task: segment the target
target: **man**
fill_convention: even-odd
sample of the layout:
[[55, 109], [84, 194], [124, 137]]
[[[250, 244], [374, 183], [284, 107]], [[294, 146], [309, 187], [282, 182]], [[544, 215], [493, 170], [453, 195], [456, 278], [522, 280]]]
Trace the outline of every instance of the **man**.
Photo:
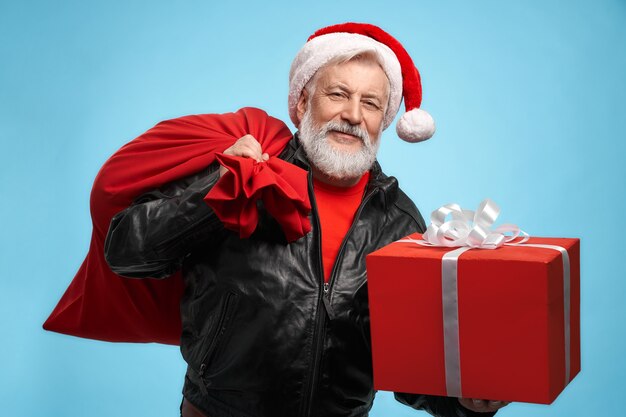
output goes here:
[[[401, 137], [413, 141], [427, 139], [434, 131], [431, 118], [418, 108], [421, 100], [420, 76], [400, 44], [380, 29], [370, 25], [348, 24], [321, 29], [307, 42], [294, 61], [290, 76], [289, 114], [299, 130], [279, 157], [307, 170], [312, 207], [312, 232], [294, 242], [287, 244], [277, 223], [260, 206], [260, 220], [254, 233], [248, 240], [226, 230], [203, 198], [227, 170], [215, 166], [144, 196], [113, 219], [106, 242], [106, 259], [113, 271], [124, 276], [162, 278], [182, 268], [186, 289], [181, 304], [183, 327], [180, 349], [188, 365], [181, 408], [182, 416], [248, 416], [252, 417], [339, 416], [366, 416], [373, 403], [372, 373], [365, 263], [366, 254], [413, 232], [426, 229], [418, 209], [398, 187], [396, 179], [385, 176], [375, 160], [382, 133], [396, 115], [403, 96], [411, 117], [400, 121], [398, 128]], [[397, 393], [397, 400], [440, 416], [488, 416], [506, 403]], [[269, 158], [255, 137], [245, 135], [223, 153], [239, 157], [252, 158], [261, 164]]]

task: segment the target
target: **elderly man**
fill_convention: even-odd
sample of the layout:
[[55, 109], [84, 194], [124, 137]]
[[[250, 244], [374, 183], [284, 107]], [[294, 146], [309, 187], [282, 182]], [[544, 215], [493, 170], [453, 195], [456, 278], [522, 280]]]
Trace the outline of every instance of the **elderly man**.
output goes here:
[[[347, 24], [321, 29], [308, 41], [294, 61], [290, 76], [290, 116], [299, 130], [279, 157], [308, 171], [312, 231], [294, 242], [286, 243], [276, 222], [261, 207], [259, 225], [249, 240], [225, 229], [203, 198], [227, 170], [217, 166], [169, 185], [166, 192], [152, 192], [113, 218], [107, 239], [106, 259], [117, 274], [135, 277], [165, 277], [182, 267], [186, 288], [181, 307], [183, 326], [180, 349], [188, 365], [181, 411], [183, 416], [210, 416], [291, 417], [302, 416], [367, 416], [374, 398], [372, 375], [365, 255], [408, 234], [426, 229], [422, 218], [411, 200], [399, 189], [396, 180], [383, 174], [375, 159], [383, 130], [392, 122], [403, 96], [410, 116], [399, 123], [399, 135], [412, 141], [427, 139], [434, 130], [430, 117], [418, 108], [421, 97], [420, 76], [400, 44], [383, 31], [371, 25]], [[438, 416], [482, 416], [491, 414], [506, 403], [395, 393], [399, 401]], [[269, 158], [255, 137], [245, 135], [223, 153], [253, 159], [261, 163]]]

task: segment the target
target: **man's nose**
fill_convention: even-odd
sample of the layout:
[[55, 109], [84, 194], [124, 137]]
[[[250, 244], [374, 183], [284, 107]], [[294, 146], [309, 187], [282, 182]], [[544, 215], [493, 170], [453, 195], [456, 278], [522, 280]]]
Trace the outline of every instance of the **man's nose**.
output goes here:
[[346, 102], [341, 115], [342, 119], [353, 125], [359, 125], [362, 121], [362, 110], [360, 100], [351, 99]]

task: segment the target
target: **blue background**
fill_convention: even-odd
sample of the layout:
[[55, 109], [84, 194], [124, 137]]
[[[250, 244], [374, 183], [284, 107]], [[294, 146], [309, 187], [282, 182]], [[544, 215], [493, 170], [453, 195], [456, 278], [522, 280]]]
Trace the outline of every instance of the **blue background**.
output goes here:
[[[534, 235], [582, 238], [582, 371], [552, 406], [512, 404], [499, 413], [503, 416], [581, 416], [622, 415], [626, 342], [623, 321], [625, 316], [624, 217], [626, 61], [626, 3], [622, 0], [583, 1], [449, 2], [398, 1], [391, 3], [357, 1], [277, 2], [140, 1], [26, 1], [0, 2], [0, 214], [2, 221], [0, 256], [0, 416], [177, 416], [185, 366], [176, 347], [157, 345], [109, 344], [45, 332], [40, 327], [77, 270], [87, 251], [91, 228], [88, 206], [91, 184], [100, 166], [115, 150], [161, 120], [187, 114], [231, 111], [243, 106], [258, 106], [287, 122], [288, 65], [308, 36], [319, 27], [345, 21], [366, 21], [380, 25], [402, 41], [421, 71], [424, 88], [423, 107], [433, 114], [439, 128], [434, 139], [416, 146], [400, 142], [391, 127], [384, 135], [379, 158], [388, 174], [395, 175], [426, 216], [440, 205], [453, 201], [474, 209], [485, 196], [494, 199], [502, 208], [501, 222], [515, 222]], [[372, 417], [421, 415], [394, 402], [388, 393], [379, 393]]]

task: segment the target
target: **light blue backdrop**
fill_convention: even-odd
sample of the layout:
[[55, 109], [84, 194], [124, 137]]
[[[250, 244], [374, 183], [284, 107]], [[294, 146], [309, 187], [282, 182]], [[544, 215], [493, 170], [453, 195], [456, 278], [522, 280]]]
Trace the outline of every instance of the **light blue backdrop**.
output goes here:
[[[395, 138], [393, 126], [384, 136], [379, 160], [390, 175], [395, 175], [426, 216], [439, 205], [454, 201], [473, 209], [485, 196], [496, 200], [503, 209], [502, 221], [515, 222], [534, 235], [582, 238], [582, 371], [552, 406], [513, 404], [499, 413], [503, 416], [622, 416], [626, 342], [623, 320], [626, 314], [624, 252], [620, 235], [626, 227], [624, 219], [626, 60], [626, 2], [618, 0], [571, 1], [381, 2], [353, 1], [280, 2], [138, 1], [26, 1], [0, 2], [0, 213], [2, 221], [0, 256], [0, 416], [177, 416], [184, 367], [176, 346], [109, 344], [45, 332], [40, 328], [86, 255], [91, 230], [88, 201], [91, 184], [100, 166], [116, 149], [161, 120], [186, 114], [231, 111], [243, 106], [257, 106], [286, 121], [287, 71], [294, 55], [315, 28], [350, 20], [377, 23], [402, 41], [423, 74], [424, 107], [434, 115], [439, 129], [434, 140], [411, 146]], [[379, 393], [372, 417], [421, 415], [395, 403], [387, 393]]]

